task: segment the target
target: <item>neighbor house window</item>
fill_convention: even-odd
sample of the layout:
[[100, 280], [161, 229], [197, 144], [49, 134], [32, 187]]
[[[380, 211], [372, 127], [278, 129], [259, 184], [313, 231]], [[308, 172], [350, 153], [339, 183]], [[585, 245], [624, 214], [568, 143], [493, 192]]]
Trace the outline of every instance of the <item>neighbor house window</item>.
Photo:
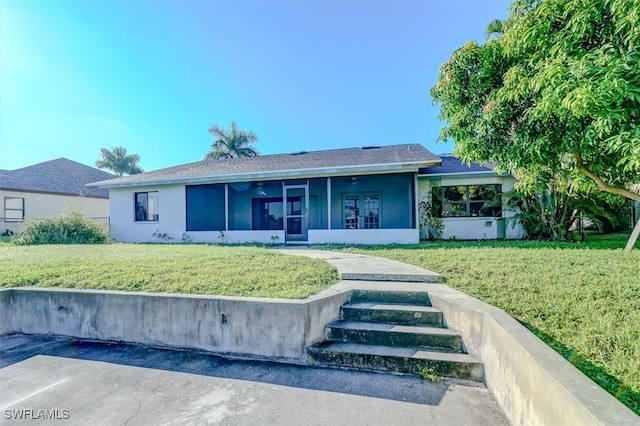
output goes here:
[[344, 229], [380, 229], [380, 212], [381, 204], [379, 194], [350, 194], [344, 196], [343, 202], [344, 210]]
[[4, 222], [22, 222], [24, 219], [24, 198], [18, 197], [4, 197]]
[[440, 207], [440, 212], [442, 217], [500, 217], [502, 212], [501, 191], [501, 185], [497, 184], [492, 184], [488, 185], [473, 185], [447, 186], [436, 188], [433, 190], [434, 204]]
[[158, 198], [158, 191], [153, 192], [143, 192], [135, 193], [135, 221], [159, 221]]

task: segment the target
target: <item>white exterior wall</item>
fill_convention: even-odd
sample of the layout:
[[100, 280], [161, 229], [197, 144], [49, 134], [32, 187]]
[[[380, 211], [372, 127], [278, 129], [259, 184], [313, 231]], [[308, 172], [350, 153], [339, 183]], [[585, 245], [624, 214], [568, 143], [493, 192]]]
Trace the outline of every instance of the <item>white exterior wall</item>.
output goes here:
[[[504, 239], [518, 239], [524, 237], [524, 231], [520, 223], [509, 219], [515, 215], [515, 212], [503, 208], [502, 219], [491, 218], [461, 217], [443, 218], [444, 226], [442, 238], [447, 239], [472, 240], [483, 239], [494, 239], [501, 238], [500, 228], [504, 226]], [[460, 175], [458, 176], [419, 177], [419, 202], [426, 195], [430, 194], [431, 188], [437, 186], [475, 185], [490, 184], [501, 184], [503, 193], [513, 190], [516, 179], [510, 176], [486, 176]]]
[[[185, 185], [159, 185], [131, 188], [122, 188], [110, 189], [110, 232], [113, 239], [118, 242], [160, 242], [152, 234], [156, 232], [165, 233], [172, 238], [171, 242], [180, 242], [186, 229], [185, 204]], [[135, 222], [134, 194], [138, 192], [153, 192], [158, 191], [158, 209], [159, 221]]]
[[484, 218], [473, 217], [469, 218], [443, 218], [444, 228], [442, 236], [443, 239], [473, 240], [494, 239], [500, 238], [498, 230], [498, 220], [494, 218]]
[[311, 244], [392, 244], [417, 244], [419, 241], [419, 229], [336, 229], [332, 230], [308, 230], [308, 242]]
[[283, 230], [246, 230], [244, 231], [192, 231], [186, 232], [190, 242], [199, 243], [212, 243], [235, 244], [247, 243], [268, 244], [282, 244], [285, 240], [285, 234]]
[[5, 197], [24, 198], [24, 211], [25, 219], [34, 219], [55, 217], [70, 208], [75, 208], [85, 213], [88, 218], [104, 223], [108, 223], [109, 209], [109, 200], [105, 198], [97, 198], [80, 196], [66, 195], [0, 190], [0, 233], [7, 229], [18, 233], [24, 224], [23, 222], [18, 222], [6, 221], [4, 215], [4, 201]]
[[[188, 237], [188, 241], [195, 243], [227, 243], [231, 244], [244, 243], [257, 243], [262, 244], [283, 243], [285, 238], [284, 231], [280, 230], [258, 231], [249, 230], [211, 231], [186, 231], [186, 193], [184, 185], [161, 185], [153, 186], [138, 187], [134, 189], [128, 188], [110, 190], [111, 237], [117, 242], [161, 242], [158, 238], [153, 236], [154, 232], [165, 233], [172, 239], [168, 242], [177, 243], [182, 242], [184, 236]], [[159, 221], [137, 222], [134, 219], [134, 194], [140, 192], [151, 192], [158, 191], [158, 205]]]

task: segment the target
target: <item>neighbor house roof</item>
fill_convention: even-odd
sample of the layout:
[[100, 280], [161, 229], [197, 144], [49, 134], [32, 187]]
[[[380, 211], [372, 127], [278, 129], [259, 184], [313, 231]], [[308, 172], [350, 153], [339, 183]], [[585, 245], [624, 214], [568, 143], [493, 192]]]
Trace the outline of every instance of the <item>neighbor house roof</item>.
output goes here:
[[440, 166], [425, 168], [420, 168], [420, 175], [443, 175], [477, 173], [496, 173], [494, 167], [489, 164], [482, 164], [473, 162], [468, 165], [452, 154], [440, 154], [441, 162]]
[[417, 172], [419, 168], [440, 164], [440, 158], [419, 144], [405, 144], [374, 147], [350, 148], [308, 152], [303, 151], [292, 153], [228, 159], [207, 160], [109, 180], [92, 184], [104, 187], [121, 187], [179, 183], [215, 182], [235, 182], [262, 179], [288, 179], [355, 174], [395, 173], [402, 172]]
[[47, 193], [63, 195], [81, 195], [91, 197], [108, 198], [108, 190], [92, 187], [86, 187], [85, 184], [115, 177], [114, 175], [65, 158], [60, 158], [13, 170], [0, 170], [0, 189], [7, 190], [27, 192]]

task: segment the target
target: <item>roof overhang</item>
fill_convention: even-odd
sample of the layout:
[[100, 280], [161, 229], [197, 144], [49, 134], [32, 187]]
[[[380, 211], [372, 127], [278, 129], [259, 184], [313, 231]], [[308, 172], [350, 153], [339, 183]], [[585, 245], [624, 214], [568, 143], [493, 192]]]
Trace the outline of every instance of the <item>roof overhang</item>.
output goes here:
[[418, 177], [430, 179], [431, 178], [439, 178], [437, 179], [446, 178], [453, 178], [476, 177], [507, 177], [512, 176], [508, 173], [498, 173], [494, 171], [479, 171], [475, 172], [466, 172], [444, 173], [437, 173], [429, 174], [423, 173], [418, 175]]
[[118, 188], [163, 185], [184, 184], [225, 183], [256, 181], [311, 178], [345, 176], [408, 173], [418, 173], [420, 168], [438, 166], [442, 163], [438, 159], [431, 162], [413, 162], [350, 166], [346, 166], [322, 168], [293, 170], [285, 170], [245, 173], [237, 174], [209, 175], [192, 177], [140, 180], [132, 182], [116, 182], [104, 181], [91, 183], [85, 186], [104, 188]]
[[79, 193], [49, 191], [13, 188], [0, 187], [0, 191], [8, 192], [27, 193], [34, 194], [51, 195], [73, 197], [94, 198], [101, 199], [109, 199], [108, 195], [99, 195]]

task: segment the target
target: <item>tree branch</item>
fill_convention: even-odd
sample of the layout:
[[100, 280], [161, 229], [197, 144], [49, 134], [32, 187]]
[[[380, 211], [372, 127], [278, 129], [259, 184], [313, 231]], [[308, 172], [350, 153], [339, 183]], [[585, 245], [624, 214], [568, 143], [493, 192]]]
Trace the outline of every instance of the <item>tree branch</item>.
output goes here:
[[636, 201], [640, 201], [640, 194], [635, 193], [625, 189], [611, 186], [604, 182], [600, 177], [596, 175], [590, 170], [584, 166], [580, 151], [575, 153], [576, 162], [578, 169], [587, 176], [595, 182], [601, 190], [607, 192], [619, 195]]

